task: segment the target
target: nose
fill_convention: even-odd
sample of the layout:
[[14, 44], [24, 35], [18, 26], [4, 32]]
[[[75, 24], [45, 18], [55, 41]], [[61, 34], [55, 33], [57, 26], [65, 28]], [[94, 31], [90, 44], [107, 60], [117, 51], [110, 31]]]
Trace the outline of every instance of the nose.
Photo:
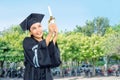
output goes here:
[[37, 31], [42, 32], [42, 27], [38, 27], [37, 30]]

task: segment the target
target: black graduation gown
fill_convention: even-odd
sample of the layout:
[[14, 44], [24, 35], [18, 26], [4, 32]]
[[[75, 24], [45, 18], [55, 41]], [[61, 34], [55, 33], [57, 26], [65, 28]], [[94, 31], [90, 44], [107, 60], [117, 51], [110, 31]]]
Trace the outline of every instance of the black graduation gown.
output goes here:
[[[47, 47], [46, 44], [45, 40], [43, 40], [39, 42], [38, 41], [31, 37], [26, 37], [23, 41], [24, 55], [25, 61], [24, 59], [25, 71], [24, 76], [24, 80], [53, 80], [50, 68], [53, 67], [54, 67], [59, 66], [61, 62], [60, 61], [58, 55], [59, 57], [59, 53], [52, 57], [51, 57], [55, 51], [60, 51], [56, 49], [59, 48], [51, 42], [50, 43]], [[54, 63], [56, 63], [56, 61], [60, 63], [58, 64], [56, 64]]]

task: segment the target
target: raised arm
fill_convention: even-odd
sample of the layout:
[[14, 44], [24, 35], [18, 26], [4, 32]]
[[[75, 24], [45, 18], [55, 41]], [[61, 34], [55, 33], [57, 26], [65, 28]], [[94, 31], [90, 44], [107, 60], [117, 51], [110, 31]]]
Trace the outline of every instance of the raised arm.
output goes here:
[[46, 38], [46, 43], [48, 47], [50, 41], [53, 40], [54, 43], [54, 45], [57, 39], [58, 29], [55, 23], [52, 23], [48, 25], [49, 32], [48, 33], [48, 34]]
[[56, 25], [54, 32], [53, 43], [55, 44], [57, 42], [58, 32], [58, 27]]

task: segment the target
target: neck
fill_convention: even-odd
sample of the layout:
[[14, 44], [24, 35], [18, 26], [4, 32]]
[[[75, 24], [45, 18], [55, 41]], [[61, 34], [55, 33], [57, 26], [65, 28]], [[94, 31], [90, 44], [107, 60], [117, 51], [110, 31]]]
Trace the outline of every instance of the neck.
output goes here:
[[39, 42], [42, 41], [42, 38], [33, 37], [35, 38], [33, 39], [35, 39]]

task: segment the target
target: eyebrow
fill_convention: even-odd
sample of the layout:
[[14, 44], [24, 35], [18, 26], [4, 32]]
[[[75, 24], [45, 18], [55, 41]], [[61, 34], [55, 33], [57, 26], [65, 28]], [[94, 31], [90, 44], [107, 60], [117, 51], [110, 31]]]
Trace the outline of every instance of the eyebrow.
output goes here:
[[43, 27], [41, 25], [38, 26]]

